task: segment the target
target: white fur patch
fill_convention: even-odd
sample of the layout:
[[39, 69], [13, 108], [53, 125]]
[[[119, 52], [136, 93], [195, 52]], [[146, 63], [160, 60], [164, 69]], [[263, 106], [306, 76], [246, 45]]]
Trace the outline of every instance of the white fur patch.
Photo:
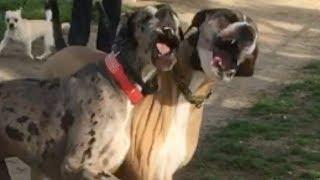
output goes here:
[[153, 15], [155, 15], [158, 11], [159, 10], [155, 7], [150, 5], [150, 6], [145, 7], [145, 10]]
[[212, 58], [212, 51], [206, 49], [198, 46], [197, 45], [197, 49], [201, 65], [202, 68], [206, 75], [208, 79], [214, 79], [218, 74], [218, 69], [213, 67], [211, 64]]
[[[173, 116], [168, 133], [164, 142], [166, 142], [159, 151], [157, 162], [156, 160], [157, 165], [156, 169], [158, 173], [156, 174], [157, 176], [152, 178], [159, 179], [165, 179], [172, 176], [175, 171], [186, 164], [184, 164], [187, 154], [187, 133], [190, 117], [191, 103], [185, 99], [184, 95], [180, 94], [177, 105], [175, 114]], [[190, 89], [194, 92], [203, 82], [206, 78], [204, 74], [200, 72], [194, 72], [190, 85]]]

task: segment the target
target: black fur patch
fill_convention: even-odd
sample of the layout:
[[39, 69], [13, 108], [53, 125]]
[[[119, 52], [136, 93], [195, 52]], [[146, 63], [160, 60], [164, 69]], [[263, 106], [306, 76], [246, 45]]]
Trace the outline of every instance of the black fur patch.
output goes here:
[[45, 142], [45, 146], [44, 150], [42, 154], [42, 158], [45, 159], [46, 159], [50, 156], [49, 151], [50, 147], [56, 142], [52, 139], [49, 140]]
[[48, 84], [48, 89], [50, 90], [55, 89], [60, 87], [60, 82], [59, 81], [55, 81]]
[[68, 132], [69, 128], [73, 123], [74, 121], [74, 117], [70, 111], [68, 110], [67, 110], [63, 117], [61, 119], [61, 128], [66, 132]]
[[28, 131], [31, 135], [35, 135], [36, 136], [40, 135], [39, 130], [36, 124], [32, 122], [30, 122], [28, 126]]
[[15, 112], [14, 108], [8, 107], [3, 107], [2, 110], [3, 112], [6, 111], [13, 113], [15, 113]]
[[95, 135], [95, 131], [94, 130], [90, 130], [89, 133], [90, 136], [94, 136]]
[[42, 112], [43, 117], [48, 118], [50, 117], [49, 113], [45, 111]]
[[93, 119], [95, 117], [95, 113], [92, 113], [91, 115], [91, 119]]
[[87, 158], [91, 158], [92, 156], [92, 147], [88, 147], [84, 152], [82, 158], [82, 162], [84, 162]]
[[30, 118], [26, 116], [22, 116], [18, 118], [17, 117], [16, 121], [21, 124], [26, 123], [29, 119]]
[[92, 146], [91, 145], [96, 141], [96, 138], [91, 138], [88, 143], [88, 145]]
[[23, 141], [24, 139], [24, 134], [17, 129], [9, 126], [6, 126], [6, 130], [5, 128], [6, 133], [8, 136], [10, 138], [17, 141]]

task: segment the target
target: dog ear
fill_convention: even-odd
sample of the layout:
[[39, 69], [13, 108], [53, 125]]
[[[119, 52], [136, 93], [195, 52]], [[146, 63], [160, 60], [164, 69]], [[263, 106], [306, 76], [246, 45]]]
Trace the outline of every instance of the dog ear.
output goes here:
[[236, 22], [231, 24], [230, 24], [219, 33], [219, 36], [224, 39], [227, 40], [233, 41], [237, 41], [242, 51], [247, 55], [248, 55], [252, 54], [256, 47], [257, 43], [258, 36], [258, 32], [255, 26], [250, 24], [247, 22]]
[[208, 13], [208, 10], [203, 10], [199, 12], [194, 16], [194, 17], [191, 24], [192, 27], [200, 27], [201, 25], [205, 20]]
[[20, 8], [16, 11], [19, 15], [20, 17], [22, 13], [22, 8]]
[[253, 75], [255, 66], [256, 60], [258, 56], [258, 50], [259, 52], [258, 46], [256, 46], [254, 51], [253, 51], [252, 55], [245, 58], [243, 62], [239, 65], [238, 70], [236, 76], [241, 77], [248, 77]]
[[145, 10], [153, 15], [155, 15], [157, 12], [159, 8], [158, 6], [154, 6], [148, 5], [150, 6], [145, 7]]
[[185, 38], [192, 47], [196, 47], [198, 41], [199, 35], [199, 29], [196, 27], [191, 27], [184, 35], [184, 40]]

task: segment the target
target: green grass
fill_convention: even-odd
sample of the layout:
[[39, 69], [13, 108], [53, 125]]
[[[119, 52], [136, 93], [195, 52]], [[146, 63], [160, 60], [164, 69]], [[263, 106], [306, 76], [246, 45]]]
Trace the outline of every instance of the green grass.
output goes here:
[[281, 91], [276, 97], [269, 96], [262, 99], [250, 109], [249, 113], [241, 118], [235, 119], [225, 128], [219, 129], [208, 135], [203, 144], [199, 149], [191, 165], [187, 168], [188, 174], [193, 174], [192, 178], [197, 177], [197, 179], [292, 179], [320, 179], [320, 63], [315, 63], [308, 66], [302, 70], [306, 76], [301, 80], [285, 87]]

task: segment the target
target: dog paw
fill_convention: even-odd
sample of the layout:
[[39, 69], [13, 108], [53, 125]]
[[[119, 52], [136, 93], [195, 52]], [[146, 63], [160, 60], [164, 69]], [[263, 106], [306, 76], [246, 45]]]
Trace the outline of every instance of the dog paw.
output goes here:
[[46, 58], [43, 56], [36, 56], [36, 60], [44, 60]]
[[33, 60], [34, 58], [34, 56], [29, 54], [28, 57]]

